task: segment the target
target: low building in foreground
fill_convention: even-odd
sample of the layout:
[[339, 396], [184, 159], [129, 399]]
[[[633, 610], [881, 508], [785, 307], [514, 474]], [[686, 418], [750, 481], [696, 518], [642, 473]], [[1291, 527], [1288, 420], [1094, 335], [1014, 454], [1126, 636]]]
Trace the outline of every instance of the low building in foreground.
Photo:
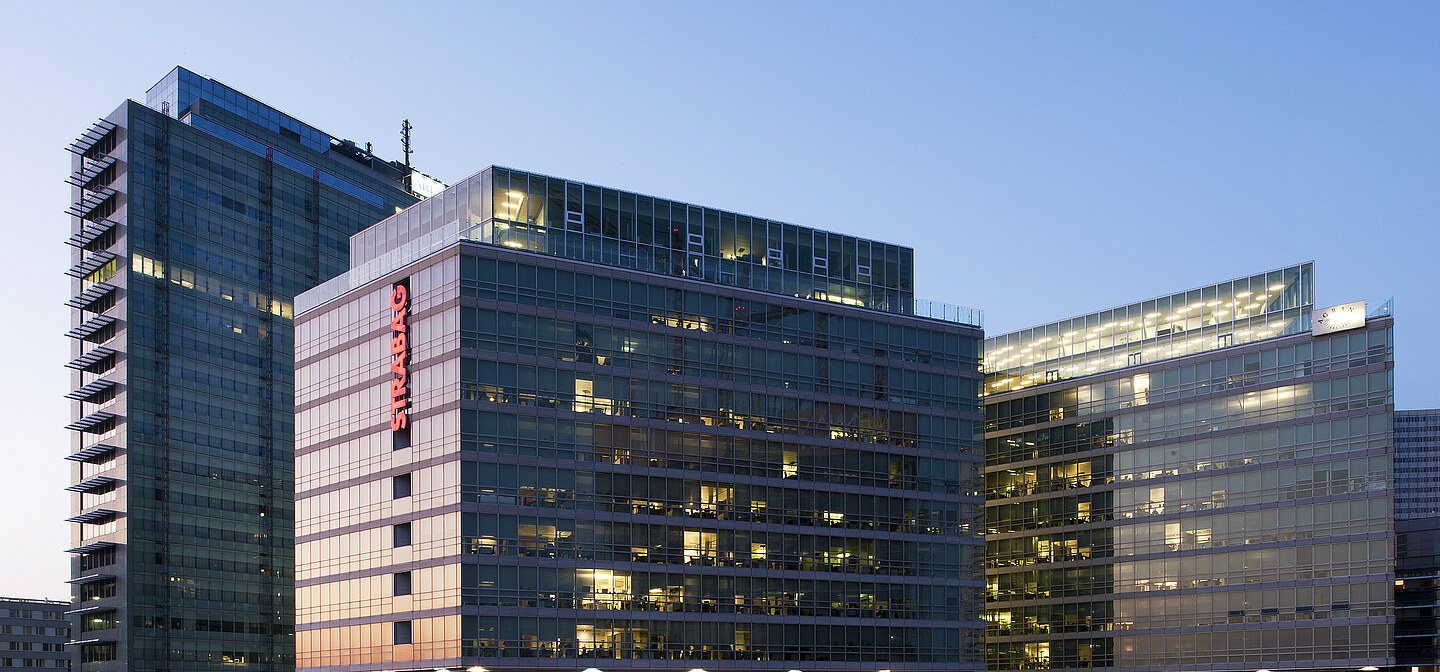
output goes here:
[[299, 667], [308, 670], [764, 670], [981, 670], [980, 312], [919, 301], [913, 298], [911, 249], [495, 166], [351, 238], [352, 271], [297, 298], [297, 639]]
[[70, 602], [0, 597], [0, 667], [70, 669], [70, 656], [65, 647], [70, 633], [70, 624], [66, 613], [70, 608]]
[[1314, 308], [1312, 264], [1307, 263], [993, 337], [986, 342], [987, 667], [991, 670], [1107, 668], [1129, 670], [1361, 670], [1395, 664], [1395, 533], [1392, 492], [1393, 339], [1389, 303]]

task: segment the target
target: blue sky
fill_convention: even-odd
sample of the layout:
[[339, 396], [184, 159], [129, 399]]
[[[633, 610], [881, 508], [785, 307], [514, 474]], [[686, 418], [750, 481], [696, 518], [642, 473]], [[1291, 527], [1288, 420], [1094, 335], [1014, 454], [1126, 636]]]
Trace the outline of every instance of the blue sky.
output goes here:
[[415, 165], [445, 181], [457, 180], [494, 162], [914, 246], [919, 296], [986, 309], [988, 331], [996, 333], [1307, 260], [1316, 260], [1319, 303], [1396, 297], [1398, 407], [1440, 408], [1440, 358], [1431, 345], [1440, 326], [1435, 257], [1440, 237], [1440, 5], [1433, 3], [677, 3], [168, 3], [128, 2], [71, 7], [31, 2], [8, 9], [0, 70], [6, 93], [0, 137], [9, 156], [0, 183], [6, 210], [0, 265], [8, 285], [13, 326], [2, 333], [11, 377], [0, 398], [11, 419], [0, 474], [1, 539], [34, 543], [35, 553], [0, 559], [0, 594], [65, 597], [66, 435], [67, 281], [67, 144], [88, 124], [181, 65], [236, 87], [334, 135], [372, 144], [379, 155], [399, 159], [399, 120], [415, 124]]

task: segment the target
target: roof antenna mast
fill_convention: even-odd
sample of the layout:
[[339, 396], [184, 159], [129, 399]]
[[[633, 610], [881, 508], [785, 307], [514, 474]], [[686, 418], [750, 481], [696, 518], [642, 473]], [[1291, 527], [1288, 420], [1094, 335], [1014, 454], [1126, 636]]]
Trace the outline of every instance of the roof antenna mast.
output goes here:
[[413, 126], [407, 118], [402, 121], [402, 130], [401, 137], [404, 155], [405, 165], [408, 169], [411, 167], [410, 157], [412, 153], [411, 134]]

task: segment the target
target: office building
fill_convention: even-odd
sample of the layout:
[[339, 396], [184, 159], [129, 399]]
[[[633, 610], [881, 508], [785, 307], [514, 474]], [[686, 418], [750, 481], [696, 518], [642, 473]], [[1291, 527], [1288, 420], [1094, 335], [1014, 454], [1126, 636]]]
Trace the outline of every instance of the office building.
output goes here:
[[909, 248], [495, 166], [351, 238], [351, 271], [297, 298], [297, 650], [301, 670], [465, 670], [979, 670], [981, 560], [979, 312], [915, 300]]
[[1414, 672], [1433, 672], [1440, 663], [1440, 517], [1399, 519], [1395, 521], [1397, 536], [1397, 562], [1394, 594], [1396, 614], [1395, 635], [1395, 651], [1397, 668]]
[[990, 670], [1102, 668], [1122, 670], [1361, 670], [1393, 665], [1395, 542], [1391, 481], [1393, 338], [1389, 304], [1352, 303], [1321, 310], [1314, 307], [1313, 266], [1307, 263], [988, 338], [985, 350], [987, 585], [987, 664]]
[[70, 658], [65, 645], [69, 638], [70, 626], [65, 612], [71, 607], [68, 602], [0, 597], [0, 667], [70, 669]]
[[403, 185], [424, 182], [404, 167], [385, 162], [216, 81], [177, 68], [149, 90], [144, 103], [129, 100], [86, 130], [72, 145], [71, 267], [72, 349], [71, 369], [73, 493], [74, 650], [81, 670], [293, 669], [293, 295], [347, 269], [348, 236], [417, 200]]
[[1413, 411], [1395, 411], [1394, 418], [1395, 465], [1395, 517], [1397, 521], [1440, 516], [1440, 489], [1436, 488], [1440, 480], [1440, 410], [1417, 410]]
[[1395, 511], [1397, 538], [1397, 564], [1395, 590], [1396, 622], [1395, 631], [1397, 667], [1415, 672], [1433, 672], [1440, 663], [1440, 501], [1435, 492], [1440, 479], [1440, 410], [1397, 411], [1394, 415], [1395, 469]]

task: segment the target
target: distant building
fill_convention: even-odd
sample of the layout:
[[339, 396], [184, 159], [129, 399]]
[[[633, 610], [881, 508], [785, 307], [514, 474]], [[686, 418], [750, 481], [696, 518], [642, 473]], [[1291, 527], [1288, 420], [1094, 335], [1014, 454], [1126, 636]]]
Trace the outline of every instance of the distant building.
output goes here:
[[70, 669], [70, 655], [66, 648], [71, 626], [65, 612], [71, 608], [68, 602], [0, 597], [0, 667]]
[[1395, 411], [1394, 425], [1395, 447], [1395, 518], [1401, 520], [1440, 516], [1440, 410]]
[[70, 369], [72, 492], [72, 575], [77, 659], [86, 670], [243, 670], [284, 672], [293, 668], [293, 295], [347, 269], [348, 237], [417, 200], [404, 185], [417, 183], [406, 167], [391, 164], [212, 79], [177, 67], [149, 90], [144, 102], [128, 101], [86, 129], [72, 145], [70, 227]]
[[1393, 666], [1395, 539], [1391, 483], [1393, 341], [1389, 302], [1369, 308], [1362, 301], [1322, 310], [1313, 305], [1313, 265], [1306, 263], [989, 338], [986, 343], [987, 668], [991, 671], [1044, 669], [1189, 670], [1359, 670]]
[[1396, 587], [1396, 665], [1402, 670], [1418, 667], [1425, 672], [1432, 672], [1440, 662], [1440, 410], [1398, 411], [1394, 414], [1397, 552]]
[[981, 671], [980, 312], [915, 300], [910, 248], [552, 177], [493, 167], [353, 237], [351, 271], [297, 297], [297, 652], [302, 671], [456, 670], [654, 671]]

